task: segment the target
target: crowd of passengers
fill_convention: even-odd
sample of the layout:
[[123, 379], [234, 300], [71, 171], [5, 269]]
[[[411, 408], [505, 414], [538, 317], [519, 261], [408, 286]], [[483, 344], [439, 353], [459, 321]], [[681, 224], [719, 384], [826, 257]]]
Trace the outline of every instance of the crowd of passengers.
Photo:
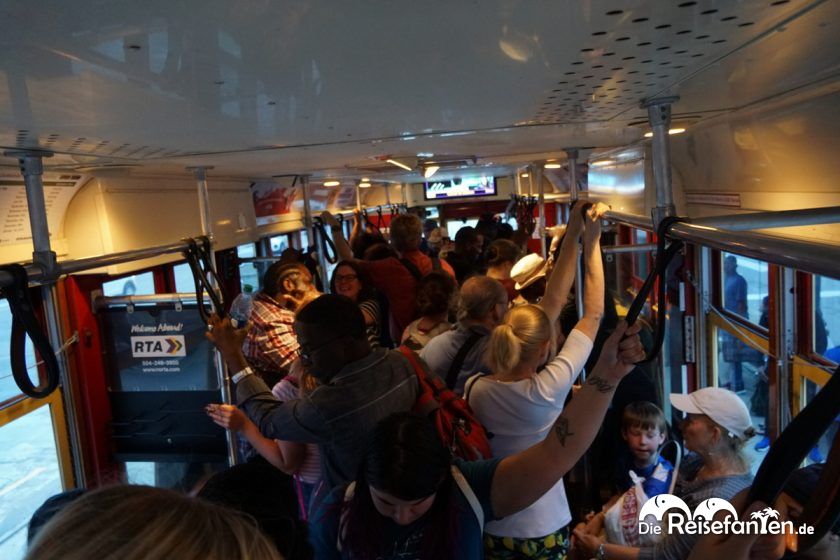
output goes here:
[[[207, 334], [229, 366], [236, 404], [210, 404], [205, 411], [215, 423], [238, 434], [247, 460], [208, 479], [189, 496], [168, 490], [119, 485], [88, 492], [74, 491], [49, 499], [31, 520], [28, 558], [254, 558], [386, 560], [435, 559], [654, 559], [780, 557], [784, 544], [779, 537], [747, 535], [700, 538], [681, 534], [639, 535], [638, 512], [647, 500], [663, 493], [679, 496], [691, 510], [710, 497], [739, 503], [745, 517], [767, 505], [738, 502], [753, 480], [741, 448], [755, 434], [747, 407], [733, 391], [715, 387], [670, 396], [671, 405], [686, 416], [680, 427], [686, 454], [663, 455], [666, 447], [675, 448], [650, 371], [641, 366], [649, 336], [640, 321], [629, 327], [618, 318], [613, 298], [605, 292], [600, 244], [602, 204], [582, 211], [574, 207], [567, 227], [556, 229], [548, 259], [526, 252], [523, 236], [490, 220], [459, 230], [451, 247], [441, 247], [440, 230], [409, 213], [392, 218], [388, 241], [358, 215], [349, 241], [332, 215], [323, 213], [341, 259], [330, 278], [330, 294], [319, 293], [311, 271], [290, 252], [268, 268], [247, 325], [240, 327], [214, 316]], [[424, 367], [465, 400], [487, 432], [493, 457], [469, 461], [453, 455], [430, 420], [414, 411], [419, 389], [417, 372], [398, 344], [418, 353]], [[594, 464], [608, 475], [603, 509], [577, 520], [562, 481], [598, 437]], [[775, 508], [794, 519], [816, 482], [820, 464], [795, 472]], [[836, 526], [808, 558], [840, 557]], [[578, 316], [572, 292], [578, 259], [583, 259], [583, 314]]]

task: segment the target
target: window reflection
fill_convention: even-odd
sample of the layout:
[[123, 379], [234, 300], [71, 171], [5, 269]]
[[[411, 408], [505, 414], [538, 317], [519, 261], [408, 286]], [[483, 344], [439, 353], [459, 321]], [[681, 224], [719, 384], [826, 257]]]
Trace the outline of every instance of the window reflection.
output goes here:
[[813, 338], [812, 342], [814, 351], [836, 363], [840, 363], [840, 280], [819, 276], [814, 276], [814, 309], [812, 334]]

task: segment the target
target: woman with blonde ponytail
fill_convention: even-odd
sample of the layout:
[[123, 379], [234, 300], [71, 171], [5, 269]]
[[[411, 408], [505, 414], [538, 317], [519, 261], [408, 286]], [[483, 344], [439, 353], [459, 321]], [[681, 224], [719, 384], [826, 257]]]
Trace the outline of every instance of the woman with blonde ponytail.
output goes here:
[[[591, 351], [603, 311], [604, 283], [599, 241], [601, 206], [594, 206], [585, 215], [585, 231], [580, 212], [575, 211], [562, 245], [558, 262], [549, 279], [547, 292], [540, 305], [523, 305], [510, 310], [501, 324], [492, 331], [484, 361], [492, 374], [479, 374], [467, 380], [465, 396], [478, 418], [495, 437], [490, 441], [494, 457], [507, 457], [520, 452], [544, 438], [562, 412], [565, 400]], [[569, 546], [570, 511], [561, 478], [548, 492], [526, 509], [500, 520], [487, 523], [485, 527], [485, 553], [488, 560], [520, 558], [553, 560], [565, 559]], [[566, 340], [561, 350], [556, 353], [553, 325], [568, 294], [574, 274], [581, 230], [583, 230], [585, 268], [584, 315]], [[549, 293], [548, 288], [560, 293]]]

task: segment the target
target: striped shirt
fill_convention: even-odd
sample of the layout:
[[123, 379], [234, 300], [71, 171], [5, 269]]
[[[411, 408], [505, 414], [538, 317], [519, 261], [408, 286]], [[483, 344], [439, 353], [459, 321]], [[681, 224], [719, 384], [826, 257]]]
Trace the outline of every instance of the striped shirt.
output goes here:
[[371, 349], [377, 349], [380, 345], [381, 320], [382, 321], [380, 306], [375, 299], [368, 299], [359, 303], [359, 308], [365, 313], [374, 318], [373, 324], [366, 325], [367, 338], [370, 345]]
[[[320, 454], [319, 449], [317, 444], [307, 443], [304, 459], [296, 474], [300, 476], [300, 478], [304, 483], [311, 484], [315, 484], [321, 480]], [[288, 376], [272, 387], [272, 394], [276, 397], [278, 401], [284, 402], [297, 399], [300, 395], [300, 389], [292, 379]]]
[[250, 319], [252, 326], [244, 340], [242, 350], [250, 366], [259, 371], [286, 371], [291, 364], [298, 356], [299, 346], [292, 327], [295, 319], [294, 313], [284, 308], [275, 300], [261, 291], [254, 297]]
[[[696, 476], [703, 465], [702, 458], [696, 455], [689, 455], [682, 463], [674, 493], [682, 499], [692, 512], [703, 501], [710, 498], [718, 498], [730, 501], [738, 493], [752, 484], [753, 479], [752, 475], [748, 473], [697, 480]], [[638, 560], [679, 560], [687, 558], [700, 536], [674, 533], [665, 536], [656, 545], [639, 548]]]

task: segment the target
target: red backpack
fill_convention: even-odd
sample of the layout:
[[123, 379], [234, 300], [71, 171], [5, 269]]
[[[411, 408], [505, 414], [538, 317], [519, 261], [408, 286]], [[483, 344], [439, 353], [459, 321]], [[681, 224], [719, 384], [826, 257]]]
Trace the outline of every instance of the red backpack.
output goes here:
[[410, 362], [418, 378], [419, 392], [413, 411], [428, 417], [434, 421], [440, 439], [453, 455], [468, 461], [492, 458], [492, 454], [486, 430], [478, 420], [465, 400], [446, 387], [445, 383], [440, 378], [429, 374], [415, 352], [402, 345], [399, 350]]

